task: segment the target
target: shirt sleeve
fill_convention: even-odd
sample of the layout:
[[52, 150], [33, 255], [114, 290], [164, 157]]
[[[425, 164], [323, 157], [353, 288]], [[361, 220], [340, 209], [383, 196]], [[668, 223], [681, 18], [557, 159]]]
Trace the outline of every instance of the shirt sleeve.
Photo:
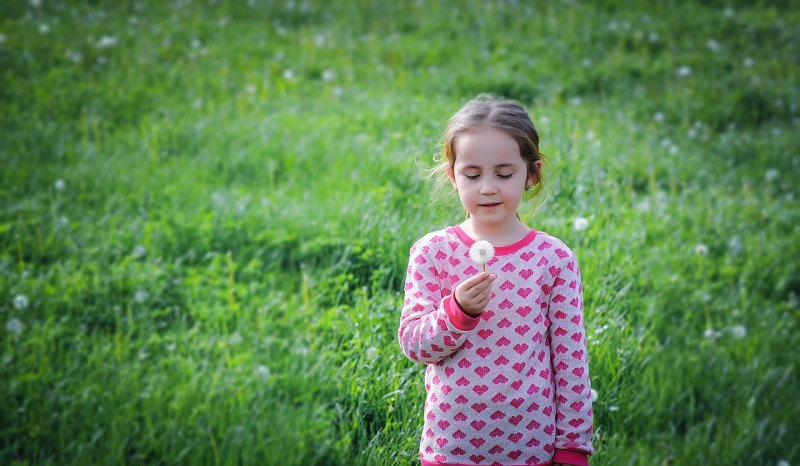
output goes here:
[[549, 306], [551, 354], [556, 386], [556, 436], [555, 440], [556, 456], [563, 456], [570, 459], [562, 462], [572, 464], [589, 464], [582, 462], [574, 462], [577, 457], [593, 454], [594, 450], [591, 440], [593, 429], [593, 418], [591, 390], [583, 313], [583, 289], [577, 257], [570, 251], [565, 263], [557, 273], [550, 294]]
[[428, 256], [429, 247], [420, 245], [418, 241], [411, 249], [405, 285], [405, 295], [398, 334], [399, 343], [405, 356], [417, 363], [424, 364], [436, 363], [456, 352], [466, 339], [463, 335], [468, 333], [478, 325], [480, 318], [474, 318], [464, 313], [459, 307], [452, 294], [444, 290], [440, 278], [444, 274], [437, 270], [436, 263]]

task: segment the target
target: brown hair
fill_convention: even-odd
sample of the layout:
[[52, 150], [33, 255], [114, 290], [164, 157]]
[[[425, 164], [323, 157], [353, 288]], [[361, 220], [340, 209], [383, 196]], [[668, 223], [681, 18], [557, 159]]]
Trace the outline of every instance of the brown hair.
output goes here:
[[[436, 164], [423, 178], [434, 178], [434, 192], [442, 192], [449, 183], [448, 169], [452, 170], [456, 161], [455, 144], [456, 138], [463, 132], [480, 127], [489, 127], [505, 131], [515, 139], [520, 149], [520, 155], [527, 167], [526, 180], [532, 173], [536, 179], [531, 196], [538, 194], [544, 186], [541, 170], [537, 170], [535, 162], [541, 159], [543, 164], [548, 161], [539, 150], [539, 135], [530, 117], [523, 107], [516, 101], [496, 98], [488, 94], [481, 94], [464, 105], [451, 117], [444, 132], [441, 153], [433, 157]], [[466, 218], [471, 217], [465, 208]]]

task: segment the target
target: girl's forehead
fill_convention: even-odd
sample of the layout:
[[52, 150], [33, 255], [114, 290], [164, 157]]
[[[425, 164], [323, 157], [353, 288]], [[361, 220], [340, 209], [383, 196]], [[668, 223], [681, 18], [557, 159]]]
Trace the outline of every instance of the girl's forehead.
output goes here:
[[455, 141], [456, 165], [464, 166], [469, 165], [483, 167], [493, 167], [504, 164], [517, 165], [523, 162], [517, 142], [511, 135], [504, 131], [492, 128], [482, 128], [461, 133]]

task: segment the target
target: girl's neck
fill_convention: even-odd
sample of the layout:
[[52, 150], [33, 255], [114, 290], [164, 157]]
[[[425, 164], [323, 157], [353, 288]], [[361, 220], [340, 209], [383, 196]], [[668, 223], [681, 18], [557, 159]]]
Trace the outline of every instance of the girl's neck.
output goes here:
[[474, 221], [472, 216], [460, 224], [462, 230], [475, 241], [481, 240], [485, 240], [496, 246], [504, 246], [513, 244], [524, 238], [530, 232], [530, 228], [516, 218], [511, 219], [508, 223], [497, 225], [489, 225]]

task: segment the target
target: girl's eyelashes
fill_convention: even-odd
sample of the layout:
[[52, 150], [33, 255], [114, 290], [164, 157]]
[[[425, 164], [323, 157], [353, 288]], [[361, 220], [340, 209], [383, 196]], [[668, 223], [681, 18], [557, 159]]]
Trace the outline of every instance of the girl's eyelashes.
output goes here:
[[[467, 178], [471, 180], [476, 180], [481, 175], [463, 175]], [[508, 179], [512, 177], [513, 175], [514, 174], [511, 174], [507, 175], [497, 175], [499, 178], [504, 179]]]

